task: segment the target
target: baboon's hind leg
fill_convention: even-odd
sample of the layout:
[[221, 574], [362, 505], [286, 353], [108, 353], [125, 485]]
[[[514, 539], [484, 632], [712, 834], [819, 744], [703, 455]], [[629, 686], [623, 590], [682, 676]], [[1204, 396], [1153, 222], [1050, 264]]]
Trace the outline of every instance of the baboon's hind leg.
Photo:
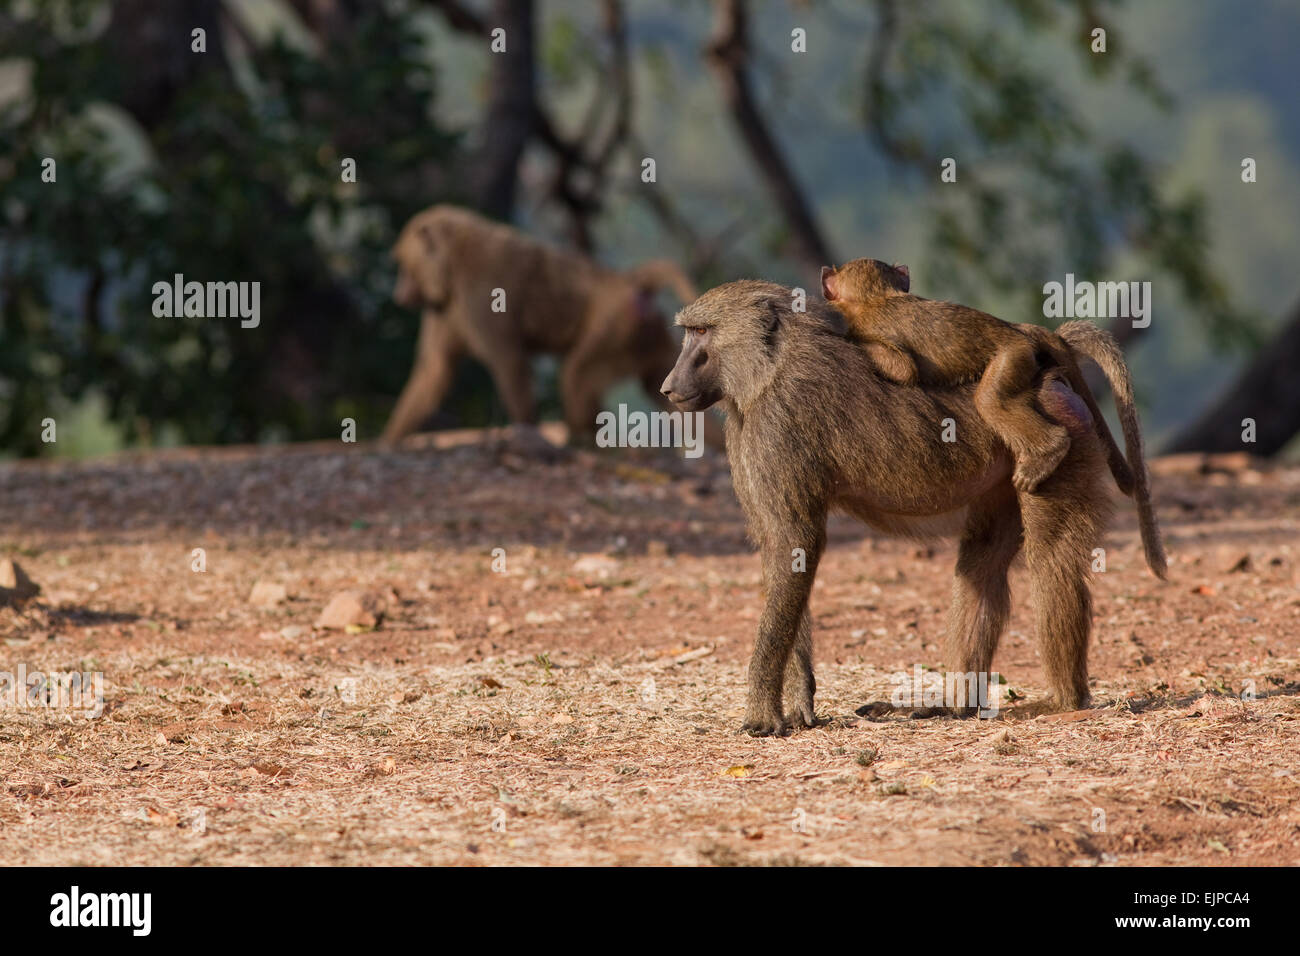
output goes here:
[[1090, 699], [1087, 656], [1091, 627], [1092, 607], [1089, 581], [1093, 551], [1100, 541], [1112, 505], [1101, 481], [1104, 466], [1096, 440], [1076, 441], [1077, 452], [1068, 458], [1059, 472], [1043, 483], [1035, 494], [1019, 494], [1024, 527], [1026, 560], [1030, 578], [1037, 641], [1044, 670], [1059, 707], [1070, 710], [1085, 708]]
[[[1022, 544], [1022, 523], [1015, 497], [1004, 485], [971, 504], [960, 542], [946, 634], [946, 661], [951, 672], [962, 674], [989, 674], [998, 642], [1009, 618], [1010, 602], [1008, 571]], [[977, 701], [952, 701], [958, 708], [975, 706]], [[966, 682], [958, 681], [956, 685], [963, 696]]]

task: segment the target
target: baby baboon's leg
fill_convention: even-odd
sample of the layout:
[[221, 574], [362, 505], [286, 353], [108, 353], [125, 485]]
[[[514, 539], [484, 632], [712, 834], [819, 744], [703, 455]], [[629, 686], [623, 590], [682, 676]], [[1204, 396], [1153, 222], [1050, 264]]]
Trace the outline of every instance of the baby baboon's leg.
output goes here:
[[815, 726], [814, 700], [816, 684], [813, 671], [812, 656], [811, 612], [806, 608], [799, 622], [797, 635], [785, 670], [783, 692], [786, 708], [785, 718], [789, 726], [796, 729]]
[[1112, 507], [1100, 481], [1105, 468], [1096, 442], [1090, 439], [1075, 441], [1074, 450], [1056, 474], [1042, 484], [1035, 494], [1021, 493], [1019, 499], [1025, 531], [1025, 548], [1040, 656], [1058, 706], [1069, 711], [1086, 706], [1089, 700], [1087, 655], [1091, 624], [1090, 565]]
[[464, 348], [447, 317], [426, 311], [422, 318], [413, 369], [381, 436], [381, 442], [390, 445], [416, 430], [424, 419], [439, 406], [452, 382], [456, 363]]
[[[807, 627], [806, 672], [802, 660], [794, 665], [800, 673], [800, 685], [794, 689], [796, 695], [811, 694], [811, 621], [808, 609], [808, 601], [821, 552], [825, 543], [825, 517], [815, 527], [790, 523], [780, 530], [764, 529], [762, 552], [765, 603], [749, 668], [747, 705], [742, 730], [754, 736], [782, 735], [790, 728], [782, 708], [783, 684], [793, 655], [802, 638], [801, 630]], [[793, 548], [804, 548], [805, 555], [801, 570], [794, 570]], [[813, 701], [797, 699], [794, 703], [802, 719], [804, 706], [811, 713]]]
[[863, 347], [879, 371], [888, 379], [898, 384], [913, 385], [917, 382], [918, 372], [915, 361], [906, 352], [893, 346], [878, 342], [866, 342]]
[[1028, 337], [1018, 336], [998, 350], [982, 376], [975, 395], [975, 404], [982, 417], [1007, 444], [1015, 456], [1013, 483], [1018, 490], [1032, 491], [1057, 468], [1071, 445], [1066, 429], [1047, 420], [1037, 409], [1034, 381], [1039, 371], [1035, 346]]
[[[1022, 522], [1015, 497], [1004, 485], [971, 504], [960, 542], [946, 634], [946, 659], [950, 671], [958, 674], [989, 673], [999, 640], [1008, 620], [1010, 605], [1008, 570], [1022, 543]], [[959, 680], [957, 687], [963, 692], [968, 684]], [[966, 701], [965, 706], [975, 706], [977, 701]], [[960, 700], [953, 703], [960, 708], [964, 704]]]

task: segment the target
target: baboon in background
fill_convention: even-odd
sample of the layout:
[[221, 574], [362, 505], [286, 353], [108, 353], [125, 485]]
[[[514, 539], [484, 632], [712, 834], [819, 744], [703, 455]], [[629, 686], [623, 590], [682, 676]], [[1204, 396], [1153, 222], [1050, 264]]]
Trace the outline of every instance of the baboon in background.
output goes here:
[[852, 336], [861, 339], [880, 371], [898, 384], [954, 385], [978, 381], [974, 402], [981, 415], [1010, 448], [1016, 460], [1013, 482], [1019, 490], [1031, 491], [1052, 472], [1069, 449], [1069, 431], [1043, 414], [1035, 385], [1045, 367], [1061, 367], [1073, 390], [1088, 404], [1118, 484], [1126, 494], [1133, 494], [1134, 480], [1067, 346], [1056, 334], [1033, 324], [1012, 324], [970, 307], [911, 296], [908, 268], [871, 259], [857, 259], [837, 268], [823, 267], [821, 277], [823, 296], [845, 316]]
[[545, 244], [457, 206], [437, 205], [414, 216], [403, 229], [392, 251], [400, 269], [393, 299], [400, 305], [423, 310], [413, 370], [380, 439], [389, 445], [413, 431], [444, 400], [460, 357], [471, 354], [487, 366], [512, 423], [536, 423], [530, 358], [541, 353], [561, 356], [560, 393], [571, 442], [592, 436], [603, 392], [618, 380], [633, 376], [658, 400], [658, 383], [675, 358], [678, 349], [653, 298], [659, 288], [668, 287], [686, 303], [696, 297], [692, 284], [675, 264], [657, 259], [622, 273], [599, 265], [582, 255]]
[[[793, 311], [791, 290], [769, 282], [743, 281], [718, 286], [679, 312], [677, 322], [686, 329], [681, 353], [662, 390], [680, 408], [694, 412], [719, 403], [726, 414], [726, 445], [736, 493], [761, 556], [766, 600], [751, 661], [744, 729], [754, 735], [776, 734], [815, 723], [809, 594], [826, 541], [826, 514], [835, 507], [886, 533], [921, 536], [960, 531], [960, 546], [946, 640], [947, 666], [955, 673], [988, 673], [1009, 613], [1008, 568], [1022, 546], [1027, 554], [1040, 656], [1059, 707], [1080, 708], [1088, 702], [1087, 649], [1091, 623], [1089, 563], [1111, 512], [1103, 450], [1081, 403], [1058, 393], [1058, 408], [1072, 420], [1074, 436], [1064, 460], [1033, 494], [1013, 487], [1011, 454], [975, 409], [974, 387], [897, 387], [881, 377], [864, 349], [843, 335], [844, 322], [830, 307], [809, 301], [806, 314]], [[1128, 376], [1113, 351], [1102, 366], [1119, 395], [1129, 393]], [[957, 441], [941, 440], [947, 418], [955, 426]], [[1086, 337], [1090, 350], [1107, 334], [1097, 329]], [[1139, 437], [1133, 471], [1143, 471]], [[796, 570], [795, 549], [803, 549], [803, 570]]]

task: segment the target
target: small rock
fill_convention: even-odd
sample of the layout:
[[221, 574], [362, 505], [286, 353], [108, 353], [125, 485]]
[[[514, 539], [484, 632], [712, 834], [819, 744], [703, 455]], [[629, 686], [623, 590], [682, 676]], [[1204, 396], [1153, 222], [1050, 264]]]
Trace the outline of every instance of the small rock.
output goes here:
[[573, 565], [573, 571], [579, 574], [602, 579], [609, 578], [619, 571], [620, 565], [618, 561], [603, 554], [590, 554], [577, 559]]
[[306, 632], [306, 628], [301, 625], [290, 625], [281, 629], [279, 633], [281, 637], [292, 640], [301, 636]]
[[1248, 571], [1252, 569], [1252, 560], [1249, 552], [1229, 547], [1219, 548], [1218, 558], [1221, 572], [1227, 574]]
[[284, 585], [274, 582], [259, 580], [254, 585], [248, 599], [248, 603], [254, 607], [271, 608], [286, 601], [288, 597], [287, 590]]
[[0, 605], [22, 602], [33, 597], [40, 592], [40, 587], [32, 581], [19, 564], [9, 559], [0, 561]]
[[329, 629], [346, 629], [350, 627], [369, 628], [377, 627], [383, 616], [386, 606], [384, 600], [378, 594], [354, 590], [341, 592], [333, 597], [321, 613], [316, 623], [317, 627]]

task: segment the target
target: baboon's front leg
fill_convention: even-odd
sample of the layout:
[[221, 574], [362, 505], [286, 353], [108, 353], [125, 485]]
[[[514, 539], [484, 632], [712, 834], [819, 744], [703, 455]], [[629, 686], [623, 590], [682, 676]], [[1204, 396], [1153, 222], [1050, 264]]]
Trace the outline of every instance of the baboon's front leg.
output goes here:
[[813, 727], [816, 723], [814, 703], [816, 685], [813, 669], [812, 656], [811, 613], [806, 607], [799, 623], [795, 641], [788, 660], [784, 677], [783, 694], [786, 705], [785, 720], [791, 728]]
[[496, 386], [510, 420], [515, 424], [536, 424], [537, 419], [535, 401], [533, 393], [533, 377], [528, 356], [520, 350], [510, 350], [491, 357], [483, 357]]
[[[811, 627], [808, 601], [819, 558], [825, 542], [824, 517], [815, 532], [793, 528], [767, 536], [762, 555], [766, 600], [749, 669], [749, 687], [743, 730], [754, 736], [780, 735], [786, 733], [791, 725], [781, 707], [786, 674], [793, 668], [796, 683], [792, 686], [793, 700], [800, 722], [812, 716]], [[805, 633], [807, 643], [795, 654]]]
[[451, 386], [456, 364], [463, 347], [448, 318], [426, 310], [422, 319], [413, 369], [380, 439], [381, 443], [391, 446], [404, 436], [416, 430], [424, 419], [437, 408]]
[[909, 354], [897, 347], [877, 342], [866, 342], [864, 347], [873, 362], [881, 373], [888, 379], [900, 385], [916, 385], [918, 378], [918, 371], [916, 363]]

